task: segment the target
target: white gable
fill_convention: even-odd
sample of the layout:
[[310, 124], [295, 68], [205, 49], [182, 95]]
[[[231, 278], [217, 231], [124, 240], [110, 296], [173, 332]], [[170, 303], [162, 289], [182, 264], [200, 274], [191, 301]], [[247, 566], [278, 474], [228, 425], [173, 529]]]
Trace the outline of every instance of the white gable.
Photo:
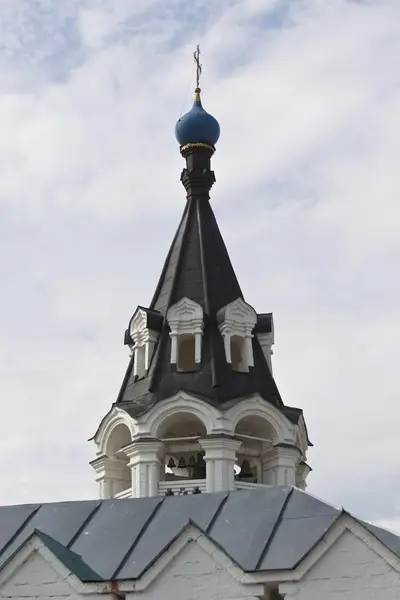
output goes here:
[[197, 600], [201, 598], [208, 600], [225, 600], [241, 598], [251, 595], [251, 591], [236, 581], [226, 568], [218, 562], [194, 541], [188, 543], [170, 563], [166, 566], [165, 570], [154, 579], [143, 596], [147, 600], [159, 600], [163, 598], [167, 600]]
[[44, 559], [37, 551], [33, 551], [28, 557], [11, 575], [3, 584], [1, 583], [2, 577], [0, 572], [0, 598], [38, 598], [42, 599], [63, 597], [67, 598], [76, 594], [69, 583]]
[[280, 590], [285, 593], [285, 600], [358, 600], [398, 600], [400, 596], [400, 573], [380, 555], [367, 543], [347, 529], [313, 566], [300, 581], [292, 584], [284, 584], [280, 586]]

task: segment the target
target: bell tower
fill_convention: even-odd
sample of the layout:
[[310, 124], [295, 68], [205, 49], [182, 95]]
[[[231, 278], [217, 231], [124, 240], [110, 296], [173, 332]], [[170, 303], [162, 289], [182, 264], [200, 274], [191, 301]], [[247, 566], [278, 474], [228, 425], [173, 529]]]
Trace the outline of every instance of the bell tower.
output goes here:
[[[185, 164], [180, 178], [186, 192], [186, 203], [182, 217], [168, 253], [150, 307], [137, 306], [125, 334], [125, 343], [130, 349], [130, 360], [118, 397], [101, 423], [93, 439], [96, 446], [96, 457], [91, 463], [100, 486], [100, 498], [118, 498], [203, 493], [269, 486], [296, 486], [304, 489], [310, 468], [305, 461], [309, 442], [305, 423], [301, 409], [284, 406], [273, 376], [271, 360], [274, 330], [272, 313], [258, 313], [244, 298], [210, 204], [210, 191], [215, 181], [211, 161], [220, 132], [219, 123], [202, 107], [201, 90], [197, 85], [192, 109], [177, 121], [175, 132]], [[199, 54], [195, 53], [199, 76]]]

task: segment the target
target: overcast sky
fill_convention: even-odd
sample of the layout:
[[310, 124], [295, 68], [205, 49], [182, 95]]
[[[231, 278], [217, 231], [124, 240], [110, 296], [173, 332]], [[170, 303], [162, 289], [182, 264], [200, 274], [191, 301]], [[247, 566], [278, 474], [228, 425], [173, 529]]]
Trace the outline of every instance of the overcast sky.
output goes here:
[[276, 331], [274, 373], [285, 404], [303, 407], [311, 439], [309, 491], [364, 518], [384, 524], [400, 532], [400, 392], [398, 383], [400, 338], [400, 68], [400, 2], [396, 0], [68, 0], [0, 0], [0, 255], [1, 300], [0, 327], [0, 500], [1, 504], [90, 498], [98, 495], [89, 463], [95, 451], [88, 441], [117, 395], [129, 358], [122, 336], [137, 305], [148, 305], [186, 199], [179, 179], [183, 163], [174, 134], [175, 120], [191, 106], [195, 78], [191, 51], [201, 43], [204, 72], [202, 84], [205, 106], [221, 123], [221, 136], [213, 163], [217, 180], [211, 200], [246, 298], [259, 312], [273, 311]]

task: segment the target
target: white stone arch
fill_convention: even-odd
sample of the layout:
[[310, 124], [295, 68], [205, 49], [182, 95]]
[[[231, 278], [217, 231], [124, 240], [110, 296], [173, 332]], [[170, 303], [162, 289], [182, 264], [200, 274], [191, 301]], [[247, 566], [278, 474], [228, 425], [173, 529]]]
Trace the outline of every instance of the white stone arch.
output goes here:
[[255, 416], [264, 419], [271, 427], [275, 435], [274, 444], [283, 443], [294, 443], [296, 438], [296, 433], [297, 427], [293, 425], [281, 411], [269, 403], [257, 396], [250, 399], [238, 403], [227, 411], [226, 416], [230, 418], [232, 433], [234, 433], [239, 422], [246, 417], [251, 416]]
[[115, 406], [103, 422], [96, 436], [96, 443], [98, 447], [98, 454], [104, 455], [107, 454], [107, 450], [111, 438], [117, 427], [123, 425], [127, 427], [130, 433], [131, 441], [136, 433], [136, 427], [133, 419], [124, 411], [116, 407]]
[[201, 400], [182, 392], [157, 404], [148, 412], [138, 420], [139, 426], [141, 433], [158, 439], [161, 430], [167, 419], [170, 419], [174, 416], [178, 417], [185, 414], [190, 415], [200, 420], [203, 424], [208, 435], [215, 429], [218, 416], [218, 412], [208, 404]]

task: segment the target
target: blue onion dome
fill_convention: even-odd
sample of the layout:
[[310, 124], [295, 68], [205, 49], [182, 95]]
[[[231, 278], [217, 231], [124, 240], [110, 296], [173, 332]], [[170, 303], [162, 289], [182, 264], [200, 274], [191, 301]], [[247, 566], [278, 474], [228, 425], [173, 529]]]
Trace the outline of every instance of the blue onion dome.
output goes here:
[[206, 112], [202, 106], [200, 95], [201, 89], [196, 87], [195, 94], [195, 98], [193, 106], [189, 112], [185, 114], [177, 121], [175, 129], [175, 134], [178, 141], [181, 146], [192, 143], [202, 143], [214, 146], [219, 139], [220, 131], [220, 127], [218, 121], [211, 115]]

